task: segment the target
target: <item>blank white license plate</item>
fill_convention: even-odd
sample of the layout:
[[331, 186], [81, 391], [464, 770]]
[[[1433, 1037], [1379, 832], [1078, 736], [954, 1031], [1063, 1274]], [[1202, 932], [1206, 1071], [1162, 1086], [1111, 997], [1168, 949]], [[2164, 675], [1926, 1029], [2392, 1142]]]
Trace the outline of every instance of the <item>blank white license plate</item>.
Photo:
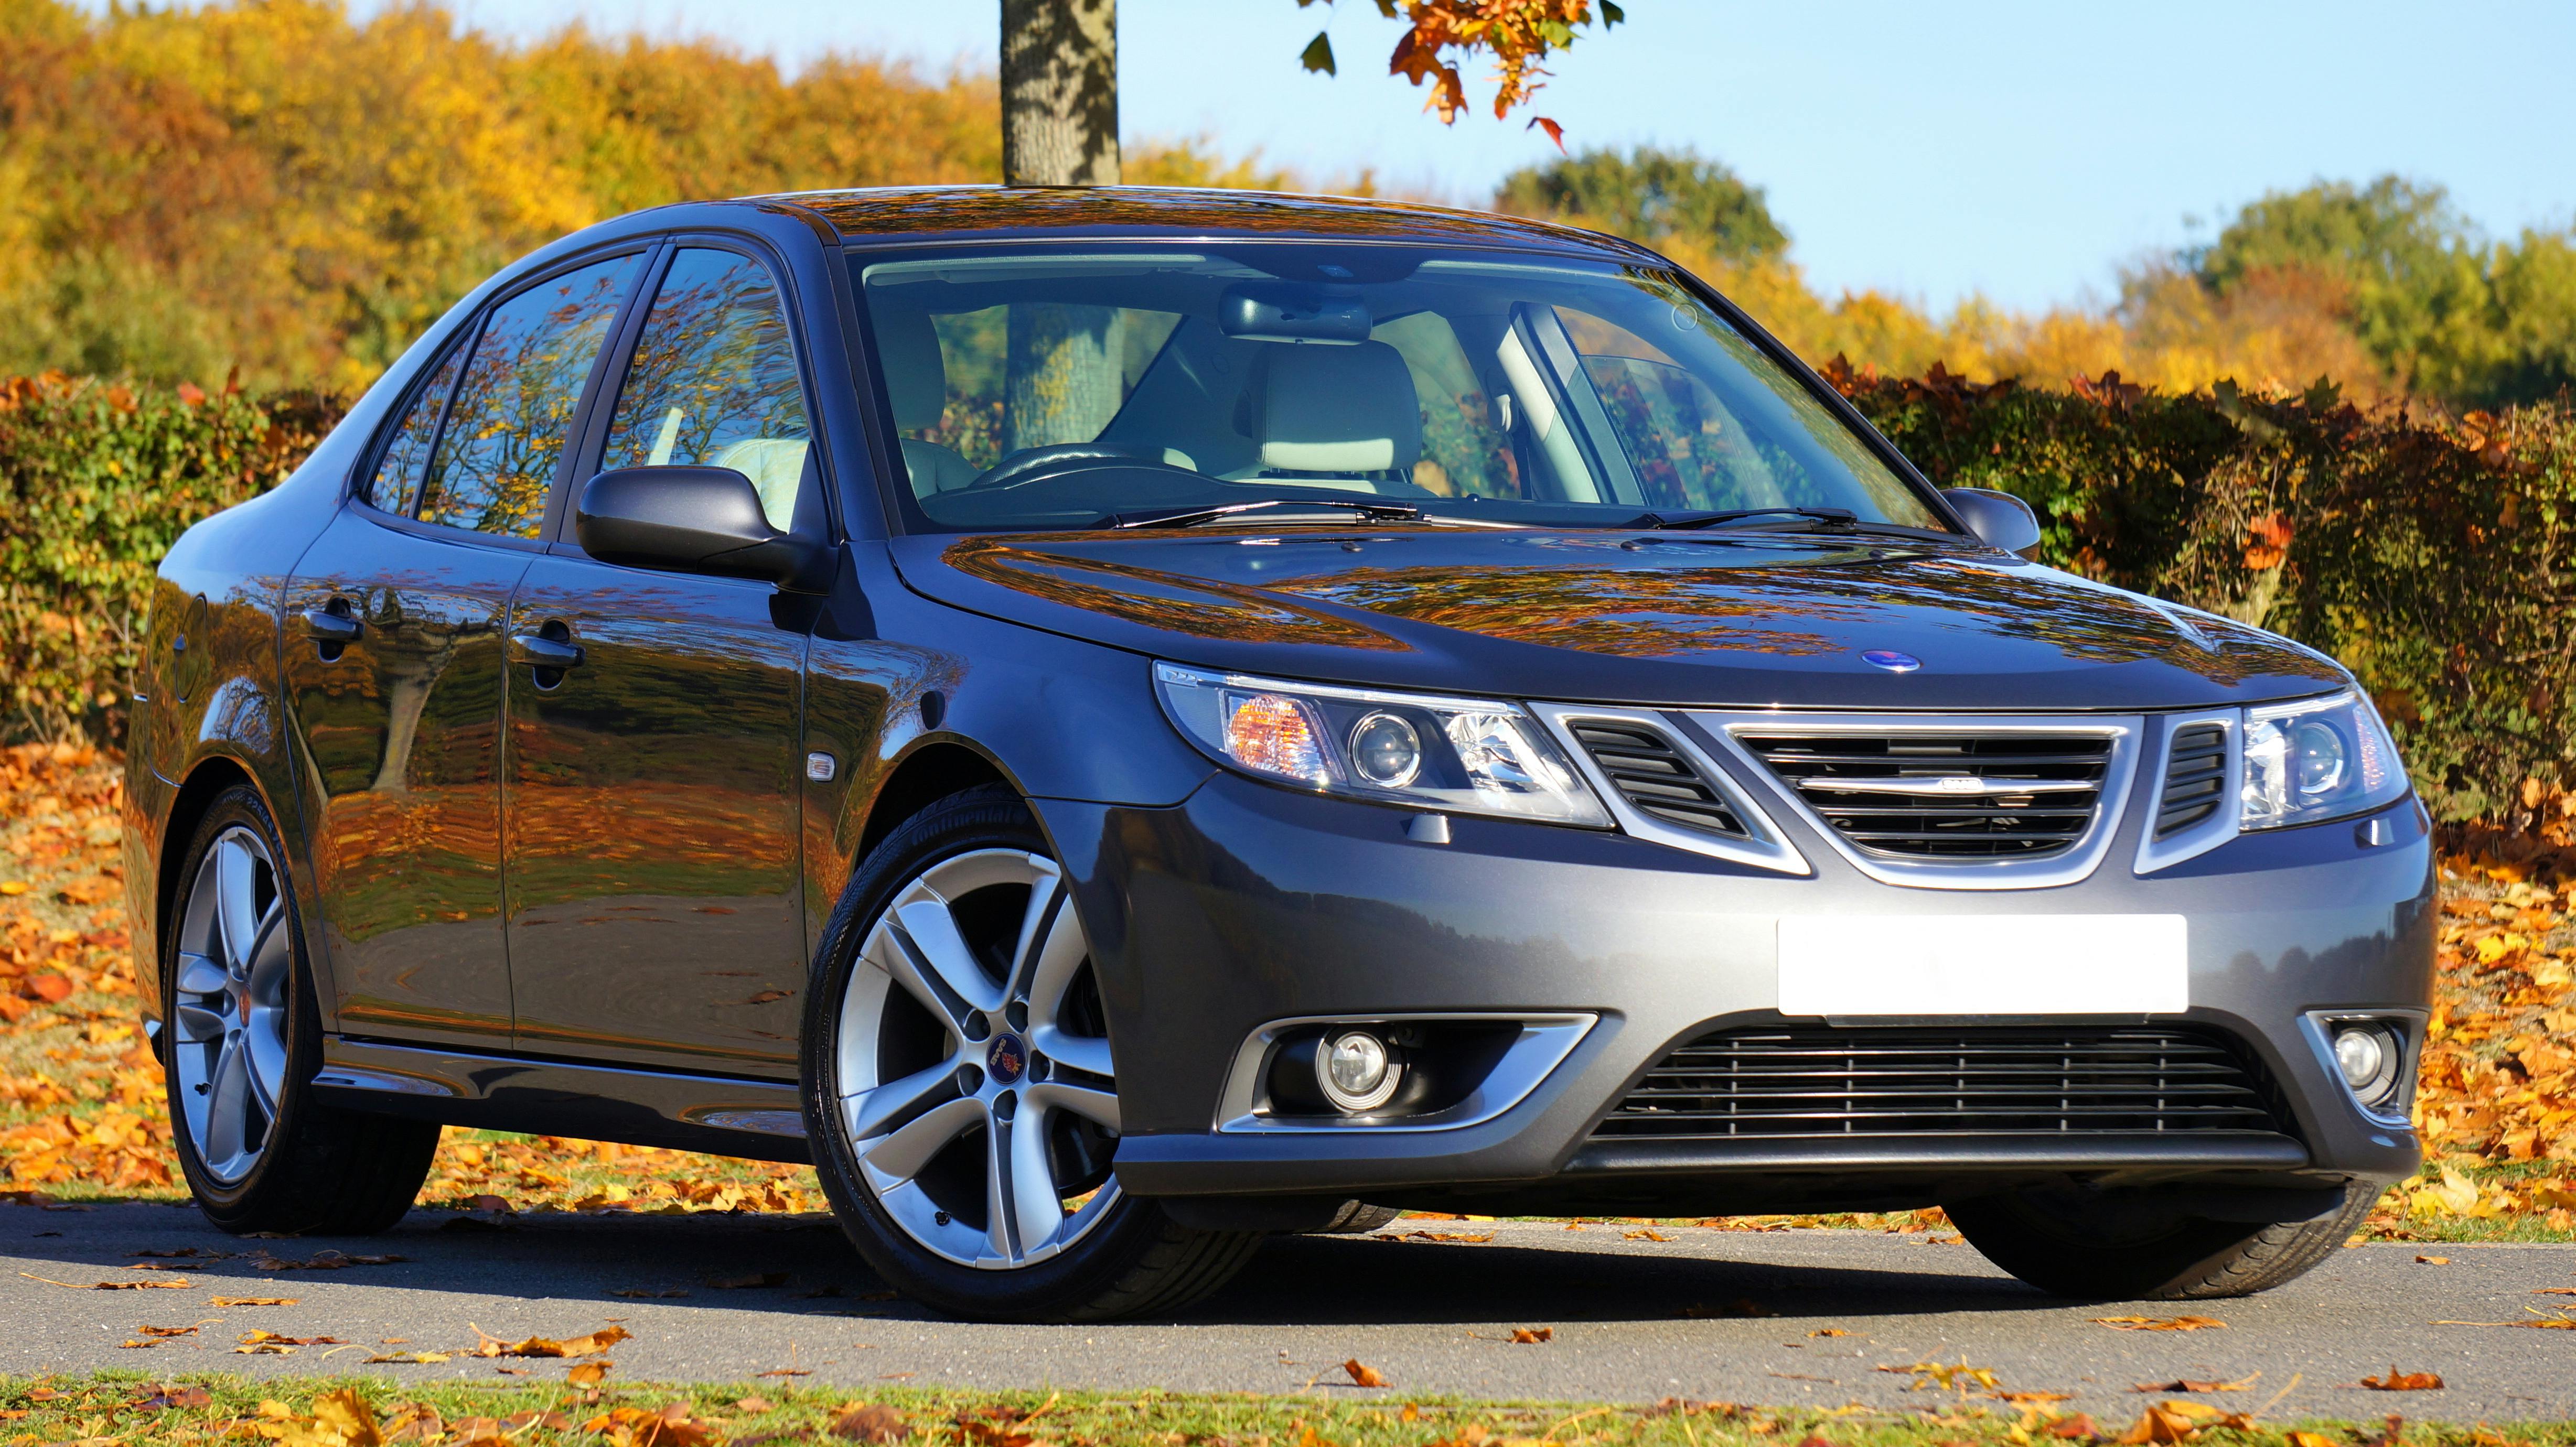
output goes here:
[[1778, 930], [1778, 1007], [1783, 1014], [1810, 1016], [1886, 1016], [2168, 1013], [2188, 1007], [2187, 921], [2180, 915], [1912, 916], [1782, 917]]

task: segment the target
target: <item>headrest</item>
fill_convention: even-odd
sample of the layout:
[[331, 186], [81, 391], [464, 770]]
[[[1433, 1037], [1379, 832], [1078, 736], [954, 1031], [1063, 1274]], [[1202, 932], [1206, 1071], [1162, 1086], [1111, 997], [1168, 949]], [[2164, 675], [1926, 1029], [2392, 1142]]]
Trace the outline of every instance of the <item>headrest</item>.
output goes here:
[[878, 353], [885, 372], [885, 384], [897, 430], [925, 430], [939, 426], [945, 403], [944, 367], [937, 335], [928, 313], [887, 308], [875, 313]]
[[1283, 471], [1343, 473], [1410, 469], [1420, 455], [1421, 419], [1413, 380], [1400, 354], [1387, 343], [1372, 341], [1351, 345], [1269, 345], [1259, 431], [1262, 467]]

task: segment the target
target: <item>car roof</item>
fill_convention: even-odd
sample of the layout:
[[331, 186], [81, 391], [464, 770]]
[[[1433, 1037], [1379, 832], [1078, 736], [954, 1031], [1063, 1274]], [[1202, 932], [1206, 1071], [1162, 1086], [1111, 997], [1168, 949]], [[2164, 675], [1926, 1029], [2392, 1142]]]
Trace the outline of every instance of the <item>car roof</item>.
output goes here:
[[792, 206], [821, 217], [846, 243], [935, 241], [971, 237], [1001, 239], [1222, 236], [1249, 239], [1332, 239], [1409, 242], [1577, 252], [1635, 260], [1641, 253], [1615, 238], [1545, 221], [1403, 201], [1251, 191], [1153, 187], [1020, 187], [959, 185], [830, 190], [737, 198], [743, 201]]

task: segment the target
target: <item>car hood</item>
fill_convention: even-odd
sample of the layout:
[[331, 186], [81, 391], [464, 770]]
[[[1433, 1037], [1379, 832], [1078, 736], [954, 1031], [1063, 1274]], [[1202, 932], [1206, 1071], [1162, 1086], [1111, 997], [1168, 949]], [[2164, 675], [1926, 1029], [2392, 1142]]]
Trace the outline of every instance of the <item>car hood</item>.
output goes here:
[[[901, 575], [916, 590], [951, 605], [1123, 649], [1213, 668], [1361, 685], [1559, 700], [1689, 706], [2018, 710], [2183, 708], [2291, 697], [2342, 686], [2346, 675], [2325, 656], [2241, 623], [2129, 593], [1997, 552], [1882, 539], [1408, 527], [907, 537], [891, 543]], [[1909, 654], [1921, 666], [1900, 674], [1867, 661], [1865, 653]]]

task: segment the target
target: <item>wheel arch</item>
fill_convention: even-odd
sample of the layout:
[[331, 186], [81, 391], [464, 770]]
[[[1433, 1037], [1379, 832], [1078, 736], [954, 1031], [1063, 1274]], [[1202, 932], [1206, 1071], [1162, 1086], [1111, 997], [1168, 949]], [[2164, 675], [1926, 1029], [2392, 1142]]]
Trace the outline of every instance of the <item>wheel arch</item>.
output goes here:
[[877, 845], [909, 819], [941, 798], [980, 785], [1001, 783], [1026, 798], [1026, 790], [991, 756], [957, 738], [935, 738], [920, 742], [900, 756], [865, 805], [862, 827], [847, 864], [854, 871]]
[[[172, 922], [172, 907], [185, 855], [215, 798], [236, 785], [250, 786], [275, 824], [279, 812], [251, 768], [228, 754], [214, 753], [193, 765], [172, 795], [172, 801], [161, 823], [159, 856], [154, 865], [153, 893], [154, 909], [151, 948], [135, 950], [144, 977], [145, 1009], [150, 1017], [158, 1018], [161, 993], [160, 968], [166, 953]], [[155, 1031], [151, 1042], [156, 1056], [165, 1050], [161, 1032]]]

